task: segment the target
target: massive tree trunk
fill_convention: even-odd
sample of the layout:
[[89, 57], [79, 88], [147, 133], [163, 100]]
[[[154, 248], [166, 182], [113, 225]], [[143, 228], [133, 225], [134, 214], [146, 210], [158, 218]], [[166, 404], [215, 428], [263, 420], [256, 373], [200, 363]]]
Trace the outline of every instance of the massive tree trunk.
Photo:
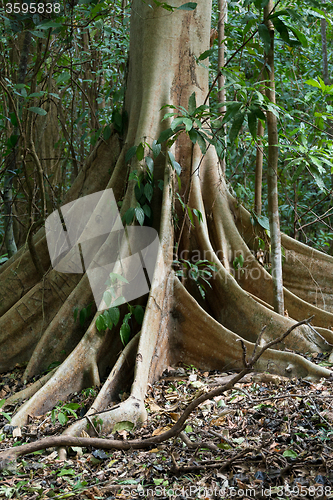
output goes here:
[[[288, 282], [294, 291], [304, 290], [302, 297], [310, 299], [308, 303], [285, 289], [285, 305], [290, 317], [281, 316], [273, 311], [273, 286], [271, 277], [252, 255], [259, 237], [249, 215], [229, 194], [218, 167], [218, 158], [211, 146], [204, 157], [183, 132], [171, 148], [182, 169], [180, 194], [188, 206], [202, 212], [202, 222], [194, 217], [194, 226], [185, 217], [183, 230], [173, 225], [177, 211], [175, 173], [168, 163], [166, 143], [154, 163], [154, 180], [164, 180], [163, 194], [156, 186], [152, 202], [153, 223], [160, 236], [160, 248], [141, 330], [122, 351], [118, 327], [98, 333], [95, 323], [97, 315], [83, 327], [73, 318], [73, 309], [86, 307], [93, 299], [86, 275], [62, 274], [50, 268], [44, 229], [35, 235], [35, 244], [42, 267], [47, 271], [40, 282], [28, 253], [21, 249], [1, 270], [2, 288], [0, 331], [1, 370], [8, 370], [17, 363], [28, 362], [23, 379], [42, 373], [53, 361], [63, 361], [54, 373], [35, 385], [35, 393], [12, 418], [12, 425], [24, 425], [29, 415], [42, 414], [72, 393], [86, 387], [100, 385], [101, 377], [108, 376], [87, 416], [102, 411], [103, 431], [108, 434], [116, 421], [141, 422], [145, 417], [144, 397], [147, 385], [157, 379], [168, 365], [182, 361], [203, 369], [242, 369], [242, 348], [238, 339], [243, 338], [249, 354], [262, 328], [266, 325], [263, 341], [271, 340], [285, 331], [296, 321], [313, 315], [318, 334], [306, 325], [296, 328], [285, 341], [285, 347], [300, 352], [328, 351], [333, 343], [333, 315], [311, 304], [316, 288], [323, 289], [324, 300], [328, 303], [333, 259], [286, 238], [283, 243], [287, 251]], [[122, 142], [114, 132], [108, 141], [100, 141], [81, 170], [64, 202], [111, 187], [116, 199], [122, 202], [122, 215], [134, 204], [134, 181], [128, 181], [129, 172], [143, 168], [136, 159], [126, 165], [125, 156], [129, 148], [142, 142], [152, 143], [168, 125], [167, 120], [160, 122], [166, 110], [160, 108], [166, 104], [188, 106], [189, 97], [195, 92], [197, 105], [203, 103], [208, 90], [208, 70], [196, 64], [196, 57], [209, 48], [210, 28], [210, 2], [200, 2], [194, 11], [176, 11], [171, 14], [152, 3], [134, 0], [132, 10], [130, 58], [125, 104], [128, 115], [128, 130]], [[258, 362], [256, 369], [284, 375], [313, 379], [331, 376], [330, 370], [314, 365], [298, 354], [281, 350], [267, 350]], [[188, 277], [181, 284], [172, 268], [172, 260], [199, 256], [215, 264], [216, 270], [205, 298], [201, 297], [194, 281]], [[83, 418], [67, 430], [68, 434], [77, 435], [88, 430], [87, 419]], [[241, 252], [245, 259], [243, 268], [234, 277], [232, 262]], [[124, 402], [119, 402], [119, 391], [130, 388], [130, 395]], [[176, 257], [174, 248], [180, 237]]]

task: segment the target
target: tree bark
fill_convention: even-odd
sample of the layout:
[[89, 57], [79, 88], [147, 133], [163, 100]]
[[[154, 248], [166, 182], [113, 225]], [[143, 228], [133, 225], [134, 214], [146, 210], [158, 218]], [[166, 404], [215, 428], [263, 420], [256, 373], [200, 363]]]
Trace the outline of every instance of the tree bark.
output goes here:
[[[270, 227], [271, 251], [271, 267], [273, 286], [273, 292], [274, 298], [273, 302], [274, 310], [284, 316], [283, 276], [282, 275], [282, 260], [281, 243], [280, 226], [278, 202], [278, 185], [277, 180], [278, 158], [278, 140], [277, 121], [276, 117], [272, 111], [267, 111], [268, 150], [267, 180], [268, 190], [268, 208]], [[264, 10], [265, 22], [270, 34], [271, 40], [271, 44], [270, 49], [266, 55], [268, 83], [266, 89], [266, 95], [271, 103], [275, 104], [274, 58], [274, 27], [272, 22], [267, 19], [270, 13], [273, 9], [273, 0], [270, 0]]]

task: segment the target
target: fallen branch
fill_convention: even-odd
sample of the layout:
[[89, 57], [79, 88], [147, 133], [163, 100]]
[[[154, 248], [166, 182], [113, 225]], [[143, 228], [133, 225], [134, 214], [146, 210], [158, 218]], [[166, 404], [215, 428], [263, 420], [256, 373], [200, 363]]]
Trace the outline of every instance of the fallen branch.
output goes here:
[[261, 334], [257, 341], [250, 359], [246, 360], [246, 351], [244, 342], [240, 339], [243, 347], [243, 353], [244, 369], [236, 375], [227, 383], [199, 396], [186, 407], [183, 413], [174, 425], [167, 431], [157, 436], [150, 437], [145, 439], [136, 439], [127, 441], [98, 438], [90, 438], [67, 436], [54, 436], [30, 443], [8, 449], [0, 453], [0, 470], [5, 468], [19, 457], [40, 450], [52, 447], [63, 447], [68, 446], [91, 447], [110, 450], [113, 449], [123, 450], [136, 449], [143, 449], [155, 446], [169, 439], [177, 436], [184, 430], [186, 421], [191, 413], [203, 402], [218, 396], [232, 388], [243, 376], [251, 371], [260, 357], [266, 350], [274, 345], [279, 343], [291, 333], [296, 328], [301, 325], [309, 323], [314, 316], [294, 324], [282, 335], [278, 338], [269, 342], [257, 351], [258, 347], [258, 341], [261, 337]]

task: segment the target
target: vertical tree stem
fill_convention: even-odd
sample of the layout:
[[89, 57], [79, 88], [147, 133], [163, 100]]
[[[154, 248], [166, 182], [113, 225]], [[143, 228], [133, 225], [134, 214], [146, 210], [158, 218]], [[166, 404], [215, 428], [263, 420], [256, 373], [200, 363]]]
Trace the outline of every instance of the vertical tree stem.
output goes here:
[[[267, 174], [268, 196], [268, 207], [270, 227], [272, 276], [273, 286], [273, 300], [274, 310], [284, 316], [284, 301], [283, 290], [282, 267], [281, 239], [278, 203], [278, 186], [277, 179], [278, 157], [278, 142], [277, 119], [273, 112], [267, 110], [268, 148], [268, 163]], [[266, 95], [271, 103], [275, 103], [274, 59], [274, 27], [271, 21], [267, 19], [270, 13], [273, 9], [273, 0], [270, 0], [264, 10], [265, 23], [269, 31], [271, 40], [269, 52], [266, 54], [267, 68], [267, 78]]]

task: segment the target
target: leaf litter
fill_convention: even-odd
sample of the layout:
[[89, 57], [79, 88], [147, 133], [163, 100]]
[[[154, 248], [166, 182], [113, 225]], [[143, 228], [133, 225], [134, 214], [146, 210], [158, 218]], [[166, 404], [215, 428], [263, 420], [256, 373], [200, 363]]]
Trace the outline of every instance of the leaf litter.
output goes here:
[[[39, 451], [21, 458], [14, 464], [0, 473], [0, 498], [16, 498], [33, 500], [51, 498], [92, 499], [159, 498], [181, 499], [186, 498], [239, 498], [248, 499], [333, 498], [333, 381], [323, 379], [317, 383], [265, 374], [250, 373], [225, 394], [203, 402], [189, 417], [185, 429], [179, 436], [147, 450], [112, 451], [74, 447], [68, 449], [68, 460], [58, 461], [56, 450]], [[201, 394], [230, 380], [232, 373], [201, 371], [192, 366], [169, 367], [158, 382], [149, 387], [146, 397], [147, 422], [137, 429], [129, 422], [117, 423], [110, 438], [123, 439], [145, 438], [163, 433], [177, 421], [187, 405]], [[56, 408], [44, 415], [30, 418], [29, 424], [19, 429], [10, 427], [10, 415], [15, 412], [15, 405], [0, 408], [0, 450], [37, 440], [48, 435], [59, 435], [77, 418], [82, 418], [96, 397], [98, 388], [91, 388], [71, 395], [66, 402], [59, 402]], [[23, 388], [20, 379], [24, 369], [19, 367], [3, 376], [0, 383], [0, 392], [2, 400]], [[119, 400], [126, 398], [127, 394], [119, 394]], [[94, 421], [97, 431], [102, 423]], [[323, 358], [317, 357], [316, 362], [323, 362]]]

